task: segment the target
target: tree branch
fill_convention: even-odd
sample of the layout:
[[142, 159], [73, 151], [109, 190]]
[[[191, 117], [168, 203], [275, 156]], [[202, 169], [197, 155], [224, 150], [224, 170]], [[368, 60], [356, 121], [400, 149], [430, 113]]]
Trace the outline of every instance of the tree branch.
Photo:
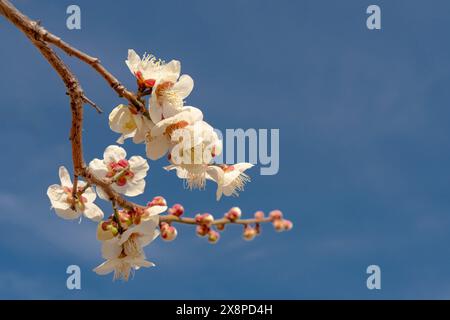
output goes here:
[[[83, 156], [82, 134], [83, 114], [83, 103], [87, 102], [100, 112], [101, 110], [91, 100], [86, 97], [78, 80], [68, 67], [48, 44], [53, 44], [69, 55], [75, 57], [91, 66], [95, 70], [104, 78], [118, 95], [128, 100], [130, 104], [140, 110], [146, 111], [145, 106], [135, 94], [128, 90], [101, 64], [99, 59], [91, 56], [73, 47], [48, 31], [40, 25], [40, 22], [34, 21], [23, 14], [7, 0], [0, 0], [0, 14], [2, 15], [25, 34], [25, 35], [40, 52], [58, 74], [66, 86], [69, 97], [72, 116], [72, 121], [70, 133], [70, 138], [72, 149], [73, 168], [75, 177], [83, 177], [89, 185], [95, 185], [103, 189], [112, 203], [128, 209], [145, 209], [146, 207], [139, 205], [124, 198], [113, 190], [109, 181], [101, 179], [93, 174], [86, 165]], [[212, 225], [238, 224], [245, 225], [266, 222], [272, 222], [273, 218], [228, 220], [227, 217], [213, 221]], [[199, 225], [194, 218], [180, 217], [173, 215], [160, 216], [160, 222]], [[74, 195], [79, 196], [77, 188], [75, 188]], [[76, 187], [78, 179], [74, 179]]]

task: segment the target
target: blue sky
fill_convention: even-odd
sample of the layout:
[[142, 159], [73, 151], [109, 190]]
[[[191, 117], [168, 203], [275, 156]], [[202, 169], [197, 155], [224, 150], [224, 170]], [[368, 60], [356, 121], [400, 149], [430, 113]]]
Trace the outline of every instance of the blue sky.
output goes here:
[[[241, 229], [230, 227], [215, 247], [195, 236], [191, 227], [180, 226], [178, 240], [167, 244], [158, 240], [145, 251], [158, 267], [137, 272], [134, 280], [124, 283], [96, 275], [90, 270], [102, 261], [93, 223], [85, 219], [81, 224], [60, 220], [51, 210], [45, 193], [48, 185], [58, 182], [57, 169], [60, 165], [72, 166], [68, 137], [70, 111], [62, 82], [24, 36], [0, 18], [1, 121], [2, 179], [0, 186], [0, 262], [0, 298], [210, 299], [407, 298], [450, 298], [450, 166], [450, 128], [448, 121], [450, 114], [450, 46], [447, 32], [450, 21], [450, 2], [441, 0], [429, 1], [303, 1], [130, 1], [126, 3], [105, 1], [13, 1], [24, 12], [77, 47], [95, 56], [131, 89], [135, 84], [124, 62], [128, 48], [150, 52], [166, 60], [180, 59], [183, 71], [195, 79], [195, 89], [186, 102], [201, 108], [208, 122], [219, 128], [280, 128], [280, 172], [275, 176], [259, 176], [259, 167], [249, 172], [253, 180], [239, 198], [214, 199], [215, 186], [210, 184], [204, 192], [184, 190], [180, 180], [163, 170], [164, 161], [152, 162], [146, 195], [138, 198], [143, 202], [157, 195], [164, 195], [170, 203], [181, 202], [191, 214], [208, 211], [220, 215], [232, 206], [239, 205], [246, 214], [280, 208], [296, 225], [290, 233], [277, 234], [268, 226], [257, 240], [247, 243], [240, 238]], [[104, 148], [118, 137], [108, 129], [107, 113], [121, 101], [94, 71], [70, 57], [67, 61], [79, 77], [87, 94], [107, 111], [101, 117], [87, 106], [85, 128], [85, 159], [100, 157]], [[365, 27], [366, 7], [377, 3], [382, 9], [382, 31], [370, 31]], [[65, 27], [67, 5], [77, 3], [82, 9], [82, 30], [70, 31]], [[82, 268], [82, 291], [66, 290], [66, 266], [76, 264]], [[382, 269], [382, 290], [372, 292], [366, 288], [366, 268], [375, 263]], [[143, 146], [125, 144], [129, 154], [144, 154]]]

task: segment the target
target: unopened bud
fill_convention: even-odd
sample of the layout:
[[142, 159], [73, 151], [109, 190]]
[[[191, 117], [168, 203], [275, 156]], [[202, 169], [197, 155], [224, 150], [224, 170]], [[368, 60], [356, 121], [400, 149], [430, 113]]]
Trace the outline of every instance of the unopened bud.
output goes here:
[[256, 211], [254, 215], [255, 219], [259, 220], [263, 220], [265, 217], [264, 212], [262, 211]]
[[214, 218], [211, 214], [207, 213], [203, 213], [205, 214], [198, 214], [195, 216], [195, 220], [197, 224], [209, 226], [214, 222]]
[[277, 219], [273, 221], [273, 225], [275, 230], [278, 232], [280, 232], [284, 230], [285, 229], [284, 226], [284, 221], [280, 219]]
[[219, 240], [220, 236], [220, 235], [217, 231], [213, 230], [210, 230], [208, 233], [208, 241], [213, 244], [217, 242]]
[[178, 217], [180, 217], [184, 212], [184, 207], [180, 204], [174, 204], [168, 211], [169, 214], [174, 215]]
[[280, 219], [282, 219], [283, 216], [281, 211], [279, 210], [275, 210], [271, 211], [269, 215], [271, 219], [275, 220]]
[[225, 224], [217, 224], [216, 227], [217, 230], [222, 231], [225, 229]]
[[97, 239], [101, 241], [104, 241], [109, 240], [113, 238], [117, 235], [118, 231], [112, 224], [111, 221], [102, 221], [98, 223], [97, 232]]
[[207, 235], [210, 230], [210, 228], [205, 225], [198, 225], [196, 228], [196, 232], [198, 236], [203, 237]]
[[245, 227], [243, 234], [243, 238], [248, 241], [253, 240], [257, 233], [256, 229], [255, 229], [251, 227]]
[[161, 229], [161, 238], [166, 241], [170, 241], [174, 240], [177, 236], [177, 232], [176, 228], [172, 226], [168, 226]]
[[170, 226], [167, 222], [162, 222], [161, 221], [160, 226], [161, 231], [165, 230], [166, 229]]
[[230, 209], [225, 215], [226, 218], [232, 221], [234, 221], [240, 218], [241, 216], [241, 209], [238, 207], [234, 207]]
[[118, 212], [119, 216], [120, 225], [123, 229], [127, 229], [133, 222], [132, 216], [124, 210], [121, 210]]
[[167, 206], [167, 203], [165, 199], [161, 196], [155, 196], [151, 202], [147, 203], [147, 207], [158, 206]]
[[293, 227], [293, 223], [289, 220], [283, 220], [283, 224], [284, 230], [287, 230], [288, 231], [292, 229]]

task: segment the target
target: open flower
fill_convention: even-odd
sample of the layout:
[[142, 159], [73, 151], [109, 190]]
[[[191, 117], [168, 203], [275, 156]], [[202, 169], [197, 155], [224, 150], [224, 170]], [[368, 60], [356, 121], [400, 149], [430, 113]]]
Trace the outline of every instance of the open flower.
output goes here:
[[128, 138], [132, 138], [134, 143], [142, 143], [145, 139], [146, 133], [150, 131], [154, 125], [152, 121], [142, 114], [127, 106], [122, 104], [115, 107], [112, 111], [109, 116], [109, 124], [112, 131], [122, 134], [120, 138], [116, 142], [123, 145], [124, 140]]
[[187, 106], [182, 108], [181, 112], [169, 118], [163, 120], [157, 123], [146, 137], [146, 151], [147, 157], [153, 160], [156, 160], [164, 156], [170, 148], [172, 144], [172, 135], [175, 130], [186, 127], [187, 126], [203, 119], [203, 114], [198, 108]]
[[243, 191], [245, 183], [250, 182], [250, 177], [243, 172], [254, 166], [250, 163], [237, 163], [239, 164], [229, 165], [211, 166], [208, 170], [208, 174], [207, 178], [216, 182], [218, 186], [216, 194], [217, 201], [221, 199], [222, 194], [226, 196], [238, 196], [238, 191]]
[[101, 209], [93, 203], [96, 198], [96, 194], [92, 188], [85, 188], [87, 184], [83, 181], [78, 181], [78, 192], [75, 198], [73, 196], [73, 185], [69, 174], [67, 170], [63, 165], [59, 169], [59, 174], [61, 185], [54, 184], [48, 187], [47, 194], [55, 211], [58, 216], [64, 219], [77, 219], [83, 214], [88, 218], [96, 221], [100, 221], [104, 215]]
[[[95, 159], [90, 162], [89, 167], [95, 175], [101, 178], [106, 178], [110, 179], [112, 189], [117, 192], [129, 196], [136, 196], [143, 193], [145, 188], [145, 181], [144, 179], [149, 169], [149, 165], [145, 159], [139, 156], [132, 156], [128, 161], [126, 158], [126, 151], [119, 146], [111, 145], [106, 148], [103, 160]], [[97, 192], [102, 199], [108, 200], [108, 197], [101, 188], [97, 188]]]
[[176, 60], [173, 60], [167, 63], [149, 54], [145, 54], [142, 59], [137, 54], [134, 50], [130, 49], [128, 51], [128, 57], [125, 62], [130, 70], [136, 77], [140, 86], [143, 86], [152, 89], [157, 82], [170, 82], [175, 83], [180, 74], [180, 62]]
[[182, 75], [176, 82], [168, 81], [165, 79], [161, 79], [156, 82], [151, 96], [149, 102], [150, 106], [149, 109], [150, 117], [155, 123], [173, 116], [181, 111], [184, 103], [184, 99], [190, 94], [193, 89], [194, 83], [192, 78], [188, 75]]
[[119, 279], [128, 280], [129, 276], [132, 271], [137, 270], [141, 267], [150, 267], [155, 265], [151, 262], [147, 261], [143, 248], [149, 244], [158, 237], [159, 233], [158, 227], [159, 217], [155, 216], [129, 228], [122, 234], [110, 240], [103, 241], [102, 246], [102, 257], [107, 260], [93, 270], [100, 275], [105, 275], [114, 272], [114, 279]]

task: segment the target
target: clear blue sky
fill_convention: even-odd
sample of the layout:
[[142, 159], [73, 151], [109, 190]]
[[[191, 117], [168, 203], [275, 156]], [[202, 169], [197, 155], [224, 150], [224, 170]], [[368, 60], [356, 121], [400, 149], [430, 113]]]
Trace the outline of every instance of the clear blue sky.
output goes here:
[[[251, 243], [240, 239], [241, 228], [230, 228], [215, 247], [195, 236], [191, 227], [180, 227], [178, 240], [169, 244], [158, 240], [145, 251], [158, 267], [138, 272], [133, 280], [123, 284], [94, 274], [91, 269], [101, 262], [100, 245], [95, 238], [96, 225], [85, 219], [81, 224], [60, 220], [51, 210], [45, 193], [48, 185], [57, 182], [57, 167], [71, 164], [68, 132], [70, 121], [68, 99], [61, 81], [28, 40], [1, 17], [0, 84], [1, 99], [0, 118], [1, 181], [0, 188], [0, 298], [178, 298], [182, 299], [301, 298], [450, 298], [450, 107], [450, 46], [449, 42], [450, 2], [441, 0], [432, 1], [264, 1], [179, 1], [157, 1], [13, 1], [30, 17], [42, 20], [43, 25], [79, 48], [101, 58], [102, 62], [130, 88], [135, 84], [124, 62], [128, 48], [155, 53], [164, 60], [181, 59], [183, 71], [195, 79], [195, 88], [187, 103], [203, 108], [206, 119], [218, 128], [280, 128], [280, 174], [273, 176], [258, 176], [259, 169], [250, 170], [253, 180], [239, 198], [214, 199], [215, 186], [210, 184], [205, 192], [188, 192], [174, 174], [163, 171], [164, 161], [152, 162], [146, 196], [138, 199], [142, 201], [163, 194], [170, 203], [181, 202], [190, 213], [209, 211], [220, 215], [233, 205], [239, 205], [250, 216], [256, 209], [269, 210], [279, 207], [296, 225], [290, 233], [278, 234], [266, 227], [262, 236]], [[85, 129], [85, 159], [101, 156], [103, 149], [118, 137], [108, 129], [107, 113], [121, 101], [94, 72], [74, 59], [67, 59], [89, 96], [107, 111], [101, 117], [87, 107]], [[365, 25], [366, 9], [371, 3], [382, 6], [382, 31], [368, 31]], [[75, 2], [82, 9], [82, 30], [70, 31], [65, 28], [66, 7]], [[366, 266], [378, 263], [382, 270], [382, 290], [376, 292], [366, 289]], [[82, 269], [82, 291], [66, 290], [66, 266], [77, 263]], [[126, 144], [129, 154], [144, 154], [144, 147]]]

